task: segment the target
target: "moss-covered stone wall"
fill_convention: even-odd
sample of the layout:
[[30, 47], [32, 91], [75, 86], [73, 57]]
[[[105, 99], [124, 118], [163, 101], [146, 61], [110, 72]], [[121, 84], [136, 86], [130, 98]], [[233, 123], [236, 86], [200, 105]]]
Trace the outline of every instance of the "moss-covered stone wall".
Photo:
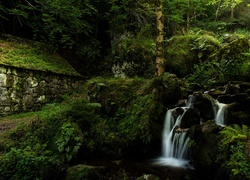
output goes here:
[[42, 71], [24, 69], [7, 66], [0, 65], [0, 114], [10, 114], [25, 111], [37, 110], [45, 104], [54, 100], [65, 94], [71, 93], [75, 91], [79, 90], [79, 86], [82, 78], [75, 76], [71, 76]]

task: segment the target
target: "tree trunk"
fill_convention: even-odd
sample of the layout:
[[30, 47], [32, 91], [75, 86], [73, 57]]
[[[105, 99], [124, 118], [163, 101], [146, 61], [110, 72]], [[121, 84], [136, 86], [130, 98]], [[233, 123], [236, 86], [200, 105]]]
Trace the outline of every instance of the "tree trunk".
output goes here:
[[222, 1], [223, 0], [220, 0], [218, 3], [218, 4], [215, 14], [215, 21], [219, 20], [218, 19], [218, 17], [221, 5]]
[[164, 63], [163, 43], [164, 43], [164, 27], [163, 20], [162, 5], [161, 0], [156, 0], [156, 13], [157, 31], [156, 48], [156, 69], [155, 74], [156, 76], [160, 76], [164, 74], [165, 70]]
[[189, 32], [190, 28], [190, 1], [188, 0], [187, 14], [186, 17], [186, 32]]

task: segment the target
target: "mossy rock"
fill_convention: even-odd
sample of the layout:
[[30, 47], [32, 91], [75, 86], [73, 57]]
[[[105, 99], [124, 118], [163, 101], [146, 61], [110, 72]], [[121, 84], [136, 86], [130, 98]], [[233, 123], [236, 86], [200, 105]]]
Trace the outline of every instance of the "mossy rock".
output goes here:
[[213, 54], [219, 50], [220, 46], [220, 44], [218, 40], [212, 36], [207, 34], [202, 34], [204, 35], [193, 35], [175, 36], [170, 39], [167, 41], [166, 52], [166, 68], [168, 71], [178, 75], [178, 76], [182, 77], [192, 73], [194, 64], [198, 64], [199, 62], [203, 62], [208, 60], [209, 56]]
[[200, 118], [198, 110], [194, 108], [190, 108], [188, 109], [187, 109], [185, 113], [183, 115], [182, 120], [180, 126], [180, 128], [190, 128], [191, 126], [200, 124]]
[[189, 131], [191, 140], [193, 142], [191, 148], [192, 154], [192, 158], [196, 161], [197, 165], [197, 168], [201, 171], [207, 172], [208, 173], [210, 171], [215, 172], [217, 167], [220, 165], [216, 164], [217, 155], [219, 151], [219, 143], [218, 145], [220, 138], [219, 133], [221, 130], [221, 128], [215, 124], [214, 120], [210, 120], [200, 125], [193, 126]]
[[239, 60], [244, 58], [246, 57], [242, 54], [248, 52], [249, 52], [249, 46], [248, 39], [244, 36], [240, 35], [242, 36], [235, 36], [233, 40], [228, 43], [224, 44], [223, 45], [220, 49], [220, 50], [210, 57], [210, 59], [214, 59], [218, 61], [225, 60], [229, 61], [230, 60]]
[[174, 104], [178, 102], [182, 95], [181, 82], [177, 77], [175, 74], [167, 73], [165, 73], [162, 77], [156, 78], [155, 78], [153, 83], [155, 98], [158, 101], [162, 102], [165, 107], [166, 105], [166, 107]]
[[68, 168], [65, 180], [100, 180], [105, 179], [107, 172], [106, 168], [102, 166], [92, 166], [81, 164], [77, 164], [79, 165], [73, 166]]
[[233, 112], [229, 114], [227, 118], [227, 122], [229, 125], [232, 124], [240, 124], [238, 125], [244, 124], [250, 126], [250, 116], [249, 112], [245, 111], [235, 111], [237, 112]]

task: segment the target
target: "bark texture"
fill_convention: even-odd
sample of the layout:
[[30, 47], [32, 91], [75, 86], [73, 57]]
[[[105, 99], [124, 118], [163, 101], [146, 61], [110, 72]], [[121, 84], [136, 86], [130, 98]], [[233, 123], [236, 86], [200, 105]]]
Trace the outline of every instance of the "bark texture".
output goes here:
[[164, 25], [163, 20], [162, 5], [161, 0], [156, 0], [156, 14], [157, 28], [157, 32], [156, 49], [156, 69], [155, 74], [156, 76], [160, 76], [164, 74], [165, 70], [164, 63], [164, 55], [163, 51], [164, 37]]

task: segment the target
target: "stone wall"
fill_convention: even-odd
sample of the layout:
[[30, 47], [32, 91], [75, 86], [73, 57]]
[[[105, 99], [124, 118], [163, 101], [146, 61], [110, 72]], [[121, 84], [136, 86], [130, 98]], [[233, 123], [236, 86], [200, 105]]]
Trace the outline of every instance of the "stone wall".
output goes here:
[[25, 111], [37, 110], [41, 108], [44, 104], [52, 101], [61, 96], [65, 94], [71, 93], [79, 90], [80, 86], [81, 78], [79, 77], [65, 75], [48, 72], [31, 70], [24, 69], [7, 66], [0, 65], [0, 114], [10, 114]]

